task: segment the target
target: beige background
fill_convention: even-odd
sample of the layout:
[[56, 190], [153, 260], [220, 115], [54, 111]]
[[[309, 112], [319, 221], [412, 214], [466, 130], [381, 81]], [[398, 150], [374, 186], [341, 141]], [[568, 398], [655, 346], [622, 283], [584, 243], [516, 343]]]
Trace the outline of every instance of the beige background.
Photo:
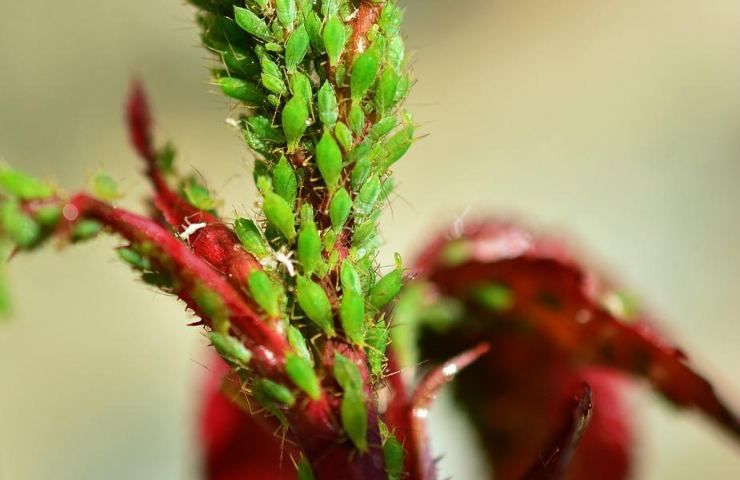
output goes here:
[[[389, 248], [411, 255], [430, 226], [451, 219], [466, 209], [527, 218], [532, 225], [553, 229], [586, 247], [589, 256], [640, 292], [702, 368], [724, 384], [726, 395], [738, 399], [740, 272], [740, 187], [740, 3], [736, 0], [457, 0], [408, 0], [407, 32], [419, 81], [409, 105], [427, 136], [397, 168], [400, 195], [383, 221]], [[0, 328], [0, 480], [193, 479], [198, 465], [193, 448], [203, 341], [177, 303], [137, 284], [112, 253], [113, 240], [107, 239], [59, 253], [52, 250], [14, 260], [9, 268], [16, 305], [15, 319]], [[101, 166], [120, 179], [128, 194], [124, 204], [137, 209], [146, 190], [121, 125], [121, 100], [132, 72], [144, 77], [152, 93], [162, 137], [173, 138], [182, 153], [180, 165], [200, 169], [229, 204], [248, 211], [255, 196], [246, 174], [248, 157], [237, 136], [222, 123], [229, 104], [212, 92], [190, 11], [176, 0], [0, 2], [0, 156], [17, 166], [52, 178], [71, 190]], [[644, 436], [640, 446], [640, 478], [723, 479], [740, 478], [740, 451], [695, 415], [679, 414], [643, 393], [634, 398]], [[442, 406], [435, 418], [436, 450], [447, 453], [441, 469], [459, 480], [481, 478], [463, 425]]]

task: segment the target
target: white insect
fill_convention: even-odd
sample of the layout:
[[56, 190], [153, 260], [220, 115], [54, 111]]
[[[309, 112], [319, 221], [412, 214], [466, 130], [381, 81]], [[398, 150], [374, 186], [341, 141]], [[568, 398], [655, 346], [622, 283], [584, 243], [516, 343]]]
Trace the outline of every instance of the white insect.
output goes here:
[[279, 263], [283, 265], [286, 269], [291, 277], [294, 277], [296, 274], [294, 263], [291, 257], [294, 252], [290, 252], [287, 254], [282, 251], [278, 251], [273, 253], [273, 255], [262, 260], [261, 263], [264, 266], [268, 267], [272, 267]]
[[185, 229], [180, 233], [178, 235], [181, 240], [188, 242], [191, 236], [201, 229], [206, 227], [208, 225], [205, 223], [196, 223], [192, 224], [188, 223], [189, 224], [181, 226]]
[[232, 127], [237, 129], [241, 129], [241, 121], [238, 119], [231, 117], [225, 119], [226, 124]]
[[451, 233], [453, 238], [458, 238], [462, 236], [465, 230], [465, 218], [471, 210], [471, 206], [468, 206], [457, 216], [452, 225]]

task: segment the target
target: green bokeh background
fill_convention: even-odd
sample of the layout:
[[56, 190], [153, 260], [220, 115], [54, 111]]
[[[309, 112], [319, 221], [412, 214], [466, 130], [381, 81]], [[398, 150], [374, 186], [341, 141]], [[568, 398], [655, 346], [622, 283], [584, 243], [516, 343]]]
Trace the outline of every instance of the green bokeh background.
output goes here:
[[[631, 286], [664, 321], [665, 328], [691, 352], [698, 366], [720, 382], [727, 397], [738, 399], [740, 259], [740, 3], [735, 0], [459, 0], [408, 0], [407, 32], [418, 83], [408, 104], [426, 136], [397, 167], [398, 195], [383, 220], [388, 260], [394, 250], [412, 256], [431, 227], [453, 219], [467, 210], [527, 219], [534, 227], [552, 230], [582, 247], [591, 261]], [[15, 258], [9, 269], [15, 301], [15, 317], [0, 329], [0, 480], [197, 479], [196, 417], [206, 341], [188, 323], [181, 305], [140, 285], [112, 254], [113, 238], [78, 247]], [[114, 175], [128, 194], [122, 205], [139, 209], [146, 190], [122, 126], [122, 100], [132, 74], [144, 78], [154, 103], [160, 138], [171, 138], [181, 151], [180, 166], [200, 170], [225, 200], [224, 214], [252, 211], [255, 196], [249, 178], [249, 157], [236, 133], [223, 123], [230, 106], [208, 83], [207, 54], [200, 49], [189, 9], [176, 0], [130, 0], [126, 2], [83, 0], [28, 2], [0, 0], [0, 157], [18, 167], [54, 179], [69, 191], [83, 184], [99, 167]], [[640, 389], [632, 397], [642, 438], [637, 447], [640, 479], [740, 479], [740, 455], [726, 438], [693, 414], [678, 414]], [[435, 451], [444, 454], [442, 472], [461, 480], [483, 478], [463, 423], [444, 398], [434, 415]]]

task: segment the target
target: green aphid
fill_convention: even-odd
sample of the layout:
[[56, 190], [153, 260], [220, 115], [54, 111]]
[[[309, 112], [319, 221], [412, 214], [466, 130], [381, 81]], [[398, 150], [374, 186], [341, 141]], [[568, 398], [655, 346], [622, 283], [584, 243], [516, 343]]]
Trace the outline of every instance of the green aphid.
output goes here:
[[372, 168], [372, 163], [368, 156], [365, 156], [360, 158], [356, 161], [355, 166], [352, 172], [351, 177], [351, 183], [352, 187], [356, 190], [360, 188], [366, 181], [370, 175]]
[[62, 208], [54, 205], [41, 207], [35, 211], [34, 218], [41, 226], [47, 229], [51, 229], [55, 227], [62, 218]]
[[289, 344], [297, 355], [307, 360], [312, 361], [312, 358], [305, 338], [301, 332], [297, 327], [290, 325], [287, 329], [287, 336]]
[[302, 206], [301, 213], [301, 227], [298, 238], [297, 245], [297, 255], [305, 274], [310, 277], [317, 269], [323, 261], [321, 239], [315, 223], [313, 210], [310, 204], [307, 203]]
[[480, 285], [472, 289], [470, 293], [473, 299], [482, 306], [496, 312], [501, 312], [509, 310], [513, 307], [515, 298], [513, 290], [507, 286], [499, 283], [487, 283], [489, 284]]
[[[228, 310], [222, 298], [213, 290], [202, 284], [198, 284], [193, 290], [192, 297], [196, 304], [203, 314], [211, 319], [214, 324], [219, 324], [224, 325], [228, 317]], [[226, 333], [223, 330], [215, 329], [222, 333]]]
[[387, 155], [379, 166], [381, 171], [385, 171], [389, 168], [407, 152], [413, 143], [413, 138], [415, 129], [413, 125], [409, 124], [394, 135], [386, 142], [384, 147]]
[[363, 380], [362, 375], [357, 365], [351, 360], [345, 356], [337, 352], [334, 357], [333, 374], [335, 379], [344, 392], [352, 390], [358, 392], [362, 392], [364, 383]]
[[324, 133], [316, 148], [316, 159], [318, 168], [330, 192], [333, 192], [338, 186], [341, 179], [343, 158], [341, 151], [336, 141], [328, 129], [325, 129]]
[[80, 242], [89, 240], [94, 238], [103, 230], [103, 225], [96, 220], [84, 219], [75, 223], [71, 235], [72, 242]]
[[357, 449], [361, 452], [366, 452], [368, 449], [367, 432], [368, 428], [368, 413], [364, 398], [361, 392], [353, 390], [348, 390], [344, 392], [340, 408], [340, 414], [343, 428]]
[[398, 34], [403, 18], [403, 10], [394, 3], [388, 2], [385, 6], [378, 21], [378, 24], [383, 32], [387, 35], [394, 35]]
[[107, 201], [112, 201], [120, 198], [121, 196], [117, 182], [110, 176], [102, 172], [97, 172], [92, 178], [92, 192], [99, 199]]
[[350, 215], [352, 206], [352, 200], [349, 193], [346, 189], [342, 188], [334, 193], [329, 206], [329, 210], [332, 226], [335, 232], [340, 232], [344, 227]]
[[305, 25], [310, 41], [311, 47], [316, 54], [323, 53], [324, 49], [323, 39], [321, 33], [322, 23], [320, 18], [316, 12], [312, 11], [305, 16]]
[[324, 250], [328, 253], [334, 250], [337, 240], [337, 233], [333, 230], [328, 230], [324, 232], [323, 238], [323, 242], [322, 240]]
[[124, 247], [118, 249], [116, 251], [120, 259], [128, 264], [135, 269], [142, 271], [146, 271], [151, 270], [152, 266], [148, 258], [147, 258], [133, 248]]
[[295, 0], [275, 0], [275, 8], [278, 19], [287, 31], [292, 31], [294, 23], [296, 19], [296, 4]]
[[164, 273], [156, 272], [147, 272], [141, 275], [142, 281], [149, 285], [160, 289], [169, 290], [173, 289], [175, 284], [173, 278], [168, 275]]
[[398, 125], [398, 119], [393, 116], [388, 116], [377, 122], [371, 129], [369, 135], [372, 140], [376, 141], [387, 135], [389, 133]]
[[295, 215], [292, 207], [284, 198], [270, 190], [263, 191], [263, 210], [268, 222], [272, 225], [290, 242], [294, 241], [296, 237], [295, 222]]
[[341, 284], [344, 292], [351, 291], [361, 295], [363, 291], [362, 283], [359, 275], [357, 271], [350, 261], [345, 259], [342, 263], [340, 273]]
[[379, 61], [374, 51], [368, 50], [357, 57], [352, 68], [350, 83], [352, 99], [358, 101], [363, 99], [368, 91], [373, 85], [377, 76], [379, 67]]
[[248, 9], [235, 6], [234, 9], [234, 18], [237, 24], [244, 30], [254, 36], [265, 41], [269, 41], [272, 36], [269, 28], [264, 20]]
[[383, 445], [384, 456], [386, 471], [388, 475], [388, 480], [400, 480], [403, 473], [404, 461], [404, 450], [399, 440], [392, 434], [389, 435]]
[[291, 89], [294, 95], [304, 97], [308, 109], [312, 112], [313, 107], [312, 100], [313, 93], [310, 79], [304, 73], [293, 73], [290, 80], [291, 85]]
[[307, 123], [309, 116], [309, 111], [306, 105], [305, 99], [301, 96], [294, 95], [286, 104], [282, 112], [282, 124], [285, 136], [288, 143], [288, 153], [294, 153], [297, 148], [304, 133], [307, 127]]
[[29, 248], [33, 246], [41, 240], [42, 234], [40, 225], [32, 218], [21, 210], [20, 205], [14, 201], [6, 201], [0, 208], [0, 225], [2, 228], [2, 233], [6, 235], [20, 248]]
[[241, 101], [251, 105], [258, 105], [264, 100], [264, 96], [259, 88], [255, 84], [239, 78], [229, 77], [223, 77], [218, 79], [218, 82], [224, 94], [230, 97]]
[[319, 380], [309, 360], [294, 354], [286, 355], [285, 365], [286, 373], [293, 383], [313, 400], [318, 400], [321, 396], [321, 388]]
[[250, 253], [259, 259], [267, 257], [270, 253], [263, 236], [256, 224], [252, 220], [248, 219], [239, 218], [235, 221], [234, 228], [240, 242], [246, 251]]
[[48, 198], [54, 194], [54, 189], [50, 186], [25, 173], [5, 167], [0, 170], [0, 188], [11, 196], [16, 197], [22, 200], [31, 200]]
[[156, 155], [156, 166], [159, 171], [167, 175], [175, 174], [174, 163], [176, 155], [176, 150], [173, 144], [168, 142], [157, 150]]
[[347, 87], [346, 81], [347, 77], [347, 67], [345, 63], [341, 63], [336, 66], [335, 73], [335, 84], [339, 87]]
[[272, 174], [273, 187], [276, 194], [280, 195], [290, 205], [294, 205], [297, 195], [298, 184], [295, 171], [291, 163], [287, 160], [285, 156], [281, 156], [281, 157], [277, 164], [273, 169]]
[[322, 123], [329, 128], [333, 128], [337, 121], [339, 113], [336, 95], [334, 89], [330, 83], [326, 81], [319, 90], [318, 95], [318, 103], [319, 117]]
[[396, 268], [376, 282], [374, 286], [368, 291], [368, 300], [371, 305], [377, 309], [381, 309], [397, 296], [403, 284], [403, 268], [400, 261], [400, 257], [396, 254]]
[[337, 15], [333, 14], [328, 19], [324, 27], [322, 36], [324, 43], [325, 49], [329, 58], [330, 65], [333, 67], [337, 65], [344, 49], [347, 39], [347, 34], [344, 23], [342, 21]]
[[385, 59], [391, 66], [397, 70], [400, 70], [403, 65], [406, 51], [403, 39], [400, 35], [396, 34], [391, 37], [388, 43], [386, 52]]
[[211, 195], [210, 191], [205, 187], [196, 181], [192, 179], [183, 186], [183, 192], [188, 203], [199, 210], [210, 211], [216, 208], [217, 202]]
[[450, 267], [458, 266], [466, 262], [470, 259], [471, 253], [468, 243], [464, 240], [458, 239], [460, 240], [453, 240], [444, 246], [440, 254], [440, 260], [445, 266]]
[[365, 113], [361, 106], [358, 102], [353, 102], [351, 106], [348, 119], [350, 127], [354, 133], [359, 135], [363, 133], [365, 128]]
[[286, 67], [289, 72], [294, 72], [298, 66], [304, 59], [307, 52], [310, 41], [309, 35], [304, 25], [301, 25], [291, 34], [286, 43], [285, 50], [285, 55]]
[[324, 17], [328, 17], [332, 15], [337, 15], [339, 7], [339, 0], [321, 0], [321, 12]]
[[223, 63], [224, 63], [230, 73], [242, 75], [251, 78], [260, 72], [261, 68], [259, 64], [253, 55], [238, 49], [232, 46], [221, 53]]
[[252, 352], [245, 347], [238, 339], [230, 335], [213, 331], [208, 334], [209, 339], [220, 356], [229, 362], [243, 367], [248, 365], [252, 357]]
[[364, 321], [365, 317], [365, 308], [363, 296], [352, 290], [346, 290], [343, 295], [340, 305], [339, 312], [341, 323], [347, 337], [354, 345], [364, 345], [365, 327]]
[[268, 379], [261, 379], [256, 382], [255, 388], [261, 390], [270, 400], [284, 405], [291, 408], [295, 403], [295, 397], [289, 388], [283, 385]]
[[404, 100], [407, 96], [410, 90], [411, 84], [411, 78], [407, 75], [403, 75], [399, 81], [397, 88], [395, 102], [398, 103]]
[[296, 283], [296, 294], [299, 305], [306, 315], [311, 320], [317, 325], [330, 337], [336, 336], [333, 324], [333, 316], [331, 304], [327, 295], [322, 286], [310, 280], [303, 276], [298, 276]]
[[261, 78], [262, 84], [271, 92], [279, 96], [283, 96], [287, 94], [288, 90], [283, 80], [283, 76], [278, 65], [274, 62], [266, 55], [261, 58], [260, 64], [262, 71]]
[[297, 480], [316, 480], [312, 470], [310, 463], [306, 457], [301, 457], [301, 458], [296, 467], [297, 469]]
[[388, 68], [382, 74], [379, 81], [375, 96], [375, 103], [377, 111], [381, 116], [386, 114], [391, 111], [396, 103], [396, 94], [400, 77], [393, 68]]
[[283, 289], [270, 278], [268, 274], [261, 270], [254, 269], [249, 275], [248, 280], [248, 284], [250, 295], [261, 308], [271, 317], [277, 317], [280, 313], [280, 300], [283, 296]]
[[385, 356], [388, 340], [388, 330], [382, 318], [375, 325], [368, 329], [366, 340], [368, 347], [367, 356], [372, 375], [378, 376], [382, 375], [385, 361]]
[[286, 140], [284, 135], [281, 129], [274, 127], [270, 118], [260, 115], [254, 115], [256, 116], [249, 117], [246, 122], [247, 130], [261, 142], [266, 143], [283, 144]]
[[345, 152], [350, 152], [353, 146], [354, 140], [352, 132], [346, 124], [342, 122], [337, 122], [334, 129], [334, 133], [340, 145], [344, 148]]
[[372, 212], [375, 207], [381, 192], [381, 181], [377, 175], [373, 175], [362, 186], [355, 200], [354, 208], [358, 215], [362, 216], [367, 215]]

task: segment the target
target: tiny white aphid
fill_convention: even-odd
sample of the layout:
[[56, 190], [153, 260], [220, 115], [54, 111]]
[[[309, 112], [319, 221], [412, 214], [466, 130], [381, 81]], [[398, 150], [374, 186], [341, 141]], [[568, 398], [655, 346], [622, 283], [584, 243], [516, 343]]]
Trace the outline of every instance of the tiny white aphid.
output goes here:
[[226, 124], [236, 129], [241, 129], [241, 122], [239, 119], [231, 117], [227, 117], [225, 121]]
[[261, 264], [266, 267], [273, 267], [278, 263], [283, 265], [286, 269], [289, 275], [293, 277], [296, 275], [294, 263], [292, 259], [293, 252], [285, 253], [282, 251], [274, 252], [272, 256], [267, 257], [261, 261]]
[[184, 229], [183, 232], [179, 233], [178, 236], [182, 241], [188, 242], [190, 237], [198, 231], [207, 226], [207, 223], [196, 223], [192, 224], [188, 223], [187, 225], [181, 225]]
[[458, 238], [462, 236], [465, 230], [465, 218], [471, 210], [471, 206], [468, 206], [457, 216], [452, 225], [451, 233], [453, 238]]

